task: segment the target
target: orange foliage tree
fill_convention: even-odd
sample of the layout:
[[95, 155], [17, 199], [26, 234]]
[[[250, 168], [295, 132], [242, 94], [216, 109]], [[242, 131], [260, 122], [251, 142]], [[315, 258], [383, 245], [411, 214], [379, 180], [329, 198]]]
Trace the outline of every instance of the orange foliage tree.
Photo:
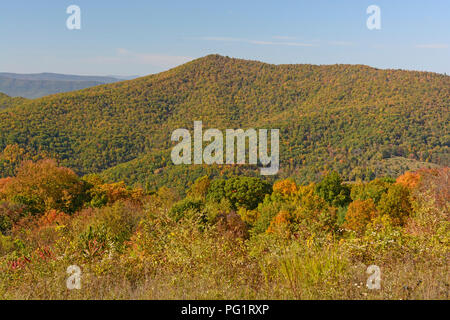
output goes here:
[[421, 176], [420, 172], [412, 172], [408, 171], [403, 174], [396, 179], [396, 183], [404, 186], [411, 190], [415, 189], [418, 185], [420, 181], [421, 177]]
[[292, 217], [290, 213], [289, 212], [285, 210], [281, 210], [272, 220], [266, 232], [269, 233], [273, 233], [278, 232], [284, 230], [286, 230], [286, 226], [287, 228], [291, 222]]
[[287, 179], [284, 180], [276, 182], [273, 186], [273, 192], [281, 195], [284, 197], [289, 197], [296, 196], [298, 192], [298, 188], [295, 182], [291, 180]]
[[366, 200], [359, 200], [353, 201], [349, 206], [345, 218], [344, 228], [355, 231], [359, 234], [361, 234], [365, 231], [367, 224], [371, 222], [377, 215], [377, 211], [373, 199], [368, 199]]
[[85, 181], [90, 185], [89, 194], [91, 200], [90, 202], [93, 207], [101, 207], [107, 205], [112, 204], [120, 200], [124, 200], [139, 201], [142, 197], [144, 193], [142, 189], [138, 188], [134, 189], [127, 187], [124, 182], [112, 183], [106, 183], [97, 175], [92, 175], [84, 178]]

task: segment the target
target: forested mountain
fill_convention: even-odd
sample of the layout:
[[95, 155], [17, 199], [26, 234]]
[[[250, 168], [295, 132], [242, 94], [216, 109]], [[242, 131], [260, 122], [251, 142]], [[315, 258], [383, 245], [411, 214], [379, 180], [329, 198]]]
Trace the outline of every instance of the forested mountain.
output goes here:
[[56, 93], [60, 93], [78, 90], [99, 85], [121, 81], [121, 79], [112, 77], [92, 76], [86, 76], [70, 75], [50, 73], [28, 74], [0, 73], [0, 91], [14, 97], [37, 98]]
[[361, 179], [369, 180], [378, 175], [402, 173], [410, 166], [449, 165], [450, 77], [442, 74], [396, 70], [380, 70], [360, 65], [275, 65], [211, 55], [159, 74], [128, 81], [103, 85], [74, 92], [53, 95], [29, 101], [0, 111], [0, 151], [9, 145], [19, 145], [32, 155], [42, 152], [58, 156], [63, 165], [70, 167], [80, 174], [106, 171], [107, 177], [157, 185], [158, 179], [174, 180], [192, 179], [190, 171], [214, 170], [219, 173], [225, 170], [235, 171], [248, 168], [171, 167], [169, 153], [173, 145], [170, 139], [173, 130], [179, 128], [192, 129], [194, 120], [202, 120], [205, 128], [280, 128], [281, 176], [293, 175], [303, 182], [317, 180], [324, 170], [336, 170], [349, 180]]

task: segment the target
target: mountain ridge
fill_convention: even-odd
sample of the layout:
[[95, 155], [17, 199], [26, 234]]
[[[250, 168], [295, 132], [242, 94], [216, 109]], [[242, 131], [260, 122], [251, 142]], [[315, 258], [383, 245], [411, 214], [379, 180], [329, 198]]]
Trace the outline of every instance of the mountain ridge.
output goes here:
[[[449, 163], [448, 111], [450, 104], [450, 76], [416, 71], [383, 70], [357, 65], [277, 65], [213, 55], [209, 55], [164, 72], [139, 78], [31, 100], [19, 106], [0, 111], [0, 150], [9, 144], [17, 144], [35, 150], [39, 148], [58, 155], [63, 163], [83, 174], [103, 171], [147, 155], [166, 153], [171, 147], [170, 134], [175, 129], [183, 127], [191, 129], [194, 120], [202, 120], [205, 128], [281, 128], [281, 143], [282, 171], [297, 175], [303, 181], [314, 180], [323, 170], [334, 169], [351, 179], [372, 177], [370, 161], [401, 157], [444, 165]], [[16, 129], [8, 133], [8, 123], [16, 123]], [[142, 174], [134, 182], [145, 182]]]
[[72, 75], [52, 73], [20, 74], [2, 72], [4, 73], [0, 73], [0, 92], [3, 92], [8, 95], [14, 97], [37, 98], [57, 93], [61, 93], [73, 91], [108, 83], [123, 81], [123, 79], [99, 76], [88, 76]]

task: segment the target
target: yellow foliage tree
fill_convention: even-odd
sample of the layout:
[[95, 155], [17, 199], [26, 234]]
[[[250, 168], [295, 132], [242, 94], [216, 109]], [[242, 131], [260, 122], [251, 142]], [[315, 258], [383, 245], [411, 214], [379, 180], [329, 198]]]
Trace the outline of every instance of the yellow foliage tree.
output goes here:
[[3, 198], [14, 203], [19, 203], [26, 206], [29, 212], [33, 214], [41, 214], [52, 209], [68, 213], [73, 213], [82, 205], [85, 194], [85, 185], [73, 171], [67, 168], [59, 167], [54, 160], [47, 159], [36, 162], [28, 161], [23, 162], [19, 168], [15, 177], [9, 179], [2, 183], [3, 185], [2, 190]]

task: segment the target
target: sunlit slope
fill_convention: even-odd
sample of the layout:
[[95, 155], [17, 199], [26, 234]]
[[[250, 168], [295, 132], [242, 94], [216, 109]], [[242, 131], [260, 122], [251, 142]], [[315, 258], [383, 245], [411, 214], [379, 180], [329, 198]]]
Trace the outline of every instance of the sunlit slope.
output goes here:
[[[30, 150], [44, 150], [58, 155], [64, 165], [72, 167], [81, 174], [101, 171], [132, 160], [161, 152], [167, 154], [172, 145], [170, 137], [173, 130], [182, 127], [192, 129], [194, 120], [202, 120], [205, 128], [281, 128], [281, 171], [294, 173], [306, 180], [313, 179], [321, 170], [335, 168], [350, 179], [373, 175], [370, 163], [396, 157], [444, 165], [449, 165], [449, 139], [450, 76], [440, 74], [394, 70], [380, 70], [360, 65], [275, 65], [211, 55], [159, 74], [128, 81], [104, 85], [79, 91], [49, 96], [0, 111], [0, 150], [7, 145], [16, 143]], [[149, 164], [149, 172], [153, 170], [154, 164]]]

